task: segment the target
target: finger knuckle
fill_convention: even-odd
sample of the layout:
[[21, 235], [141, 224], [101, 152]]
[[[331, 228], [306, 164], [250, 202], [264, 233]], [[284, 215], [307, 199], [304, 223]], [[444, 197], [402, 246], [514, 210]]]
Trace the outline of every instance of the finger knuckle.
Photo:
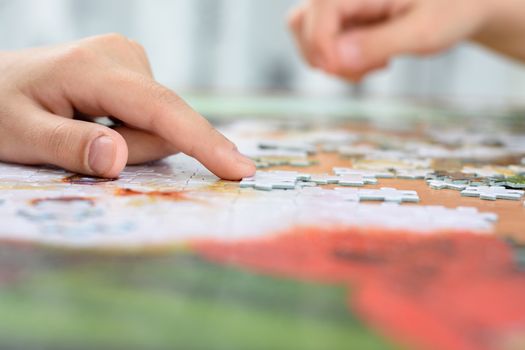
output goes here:
[[175, 110], [179, 110], [179, 106], [184, 103], [182, 99], [169, 89], [148, 78], [141, 78], [145, 93], [149, 96], [152, 102], [152, 114], [148, 116], [147, 115], [149, 128], [151, 130], [159, 130], [159, 127], [156, 122], [161, 119], [158, 116], [170, 113]]
[[87, 40], [92, 46], [102, 48], [105, 50], [109, 49], [111, 50], [115, 50], [118, 52], [125, 51], [129, 51], [135, 47], [129, 38], [119, 33], [108, 33], [110, 34], [105, 34], [89, 38]]
[[92, 62], [96, 60], [96, 56], [94, 52], [89, 48], [81, 43], [77, 43], [68, 46], [59, 52], [56, 62], [58, 64], [67, 66], [72, 64], [76, 64], [84, 62]]
[[173, 91], [157, 83], [152, 80], [148, 80], [146, 84], [147, 88], [150, 92], [152, 97], [162, 105], [171, 105], [169, 106], [181, 104], [182, 102], [181, 98], [176, 95]]
[[148, 68], [151, 72], [151, 67], [149, 61], [148, 55], [143, 45], [133, 40], [130, 40], [130, 45], [133, 47], [134, 51]]
[[112, 33], [104, 34], [98, 37], [99, 40], [103, 42], [112, 43], [122, 43], [129, 42], [128, 38], [122, 34], [115, 32]]
[[134, 40], [132, 40], [130, 39], [129, 41], [131, 45], [137, 49], [137, 50], [145, 55], [146, 53], [146, 51], [143, 45], [140, 43]]

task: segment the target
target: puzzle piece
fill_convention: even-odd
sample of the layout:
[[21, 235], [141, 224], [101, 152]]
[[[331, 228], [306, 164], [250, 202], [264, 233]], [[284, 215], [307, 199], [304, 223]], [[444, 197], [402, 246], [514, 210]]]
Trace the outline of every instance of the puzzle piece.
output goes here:
[[344, 176], [345, 175], [358, 175], [362, 176], [366, 178], [394, 178], [394, 174], [388, 171], [381, 171], [362, 169], [356, 169], [340, 167], [334, 167], [333, 170], [336, 175]]
[[337, 151], [341, 156], [346, 157], [354, 158], [355, 157], [364, 157], [369, 154], [376, 152], [376, 149], [372, 147], [368, 146], [350, 146], [345, 145], [338, 147]]
[[433, 171], [432, 169], [401, 169], [396, 172], [396, 177], [400, 179], [411, 179], [409, 180], [423, 179], [427, 178]]
[[463, 168], [462, 172], [466, 174], [471, 174], [475, 175], [479, 177], [483, 177], [488, 178], [488, 177], [497, 178], [503, 178], [506, 176], [512, 176], [516, 174], [510, 169], [504, 167], [486, 166], [482, 168], [470, 167], [467, 166]]
[[258, 142], [258, 148], [266, 150], [276, 150], [298, 152], [304, 152], [308, 154], [316, 154], [317, 150], [316, 146], [310, 143], [290, 140], [269, 140], [265, 141]]
[[270, 171], [268, 172], [258, 171], [255, 176], [242, 179], [240, 183], [240, 188], [247, 188], [251, 187], [258, 190], [269, 191], [273, 189], [295, 189], [298, 184], [303, 187], [310, 186], [333, 184], [339, 184], [340, 186], [359, 187], [369, 184], [377, 184], [377, 180], [374, 175], [384, 176], [394, 176], [390, 173], [385, 173], [371, 172], [342, 168], [336, 168], [336, 171], [340, 174], [335, 176], [326, 174], [310, 175], [292, 171]]
[[268, 171], [270, 172], [257, 171], [255, 175], [251, 177], [243, 178], [240, 183], [240, 188], [252, 188], [263, 191], [270, 191], [274, 189], [279, 189], [288, 190], [295, 189], [299, 181], [308, 181], [311, 177], [311, 175], [292, 171]]
[[308, 167], [317, 164], [317, 161], [304, 158], [280, 157], [261, 157], [259, 158], [252, 158], [256, 165], [257, 169], [263, 169], [276, 166], [281, 166], [302, 167]]
[[292, 160], [285, 164], [294, 167], [309, 167], [314, 165], [318, 162], [310, 160], [309, 160]]
[[382, 159], [368, 158], [366, 159], [361, 159], [353, 162], [354, 169], [360, 169], [378, 171], [386, 172], [395, 171], [399, 171], [405, 169], [427, 169], [431, 167], [431, 159], [416, 159], [404, 158], [392, 159], [386, 158]]
[[373, 177], [368, 177], [358, 174], [343, 174], [345, 175], [341, 175], [338, 177], [338, 181], [337, 183], [342, 186], [359, 187], [363, 186], [366, 184], [377, 184], [377, 179]]
[[445, 189], [450, 189], [460, 191], [465, 190], [468, 186], [464, 184], [456, 184], [454, 183], [441, 180], [430, 180], [429, 179], [428, 184], [432, 189], [438, 190]]
[[[275, 164], [271, 164], [271, 163], [259, 160], [254, 160], [254, 163], [256, 167], [256, 169], [264, 169], [268, 168], [272, 166], [278, 166]], [[281, 165], [279, 162], [278, 165]]]
[[504, 187], [500, 186], [479, 186], [475, 187], [468, 187], [460, 193], [462, 196], [471, 197], [478, 197], [481, 199], [494, 201], [498, 199], [513, 200], [519, 200], [524, 196], [525, 191], [517, 190], [509, 190]]
[[336, 184], [339, 182], [340, 178], [341, 177], [337, 176], [326, 174], [313, 174], [310, 179], [310, 181], [315, 183], [319, 185]]
[[517, 175], [515, 176], [506, 178], [505, 181], [506, 186], [510, 187], [514, 189], [525, 189], [525, 176], [521, 175]]
[[435, 180], [441, 180], [445, 181], [449, 183], [459, 184], [463, 184], [467, 185], [475, 181], [480, 182], [484, 179], [478, 177], [475, 173], [453, 172], [447, 171], [437, 170], [428, 175], [426, 179]]

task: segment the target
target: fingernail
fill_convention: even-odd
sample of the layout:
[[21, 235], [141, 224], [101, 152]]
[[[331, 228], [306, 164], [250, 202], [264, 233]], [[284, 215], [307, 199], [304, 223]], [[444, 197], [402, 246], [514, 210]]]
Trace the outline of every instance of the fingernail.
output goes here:
[[341, 40], [339, 43], [339, 47], [340, 63], [345, 69], [350, 70], [356, 70], [360, 68], [362, 63], [362, 54], [360, 49], [356, 43], [348, 40]]
[[107, 173], [112, 167], [114, 163], [115, 149], [115, 144], [111, 137], [105, 136], [100, 136], [92, 142], [89, 152], [88, 160], [89, 166], [93, 172], [97, 175], [103, 175]]

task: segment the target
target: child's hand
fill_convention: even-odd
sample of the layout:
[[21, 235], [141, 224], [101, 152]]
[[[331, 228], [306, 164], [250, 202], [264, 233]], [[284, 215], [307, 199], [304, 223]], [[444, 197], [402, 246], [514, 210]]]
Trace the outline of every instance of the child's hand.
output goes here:
[[[180, 151], [196, 158], [217, 175], [226, 179], [239, 179], [253, 174], [255, 170], [253, 163], [236, 151], [236, 147], [174, 93], [153, 80], [147, 56], [140, 45], [120, 35], [112, 34], [90, 38], [68, 45], [0, 53], [0, 160], [28, 164], [54, 164], [75, 172], [104, 177], [116, 177], [127, 163], [139, 163], [159, 159]], [[112, 129], [94, 123], [72, 119], [77, 115], [88, 116], [112, 116], [123, 122], [123, 126]]]
[[289, 24], [303, 55], [309, 64], [333, 74], [355, 81], [359, 80], [368, 72], [386, 66], [390, 59], [400, 54], [427, 54], [434, 53], [449, 47], [461, 40], [476, 35], [489, 19], [493, 8], [488, 0], [309, 0], [290, 13]]

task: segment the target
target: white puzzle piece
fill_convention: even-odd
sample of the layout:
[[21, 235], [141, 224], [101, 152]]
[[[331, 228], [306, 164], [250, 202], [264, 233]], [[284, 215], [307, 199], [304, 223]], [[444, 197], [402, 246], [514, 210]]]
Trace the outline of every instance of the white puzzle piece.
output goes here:
[[523, 197], [525, 192], [520, 190], [509, 190], [504, 187], [500, 186], [479, 186], [475, 187], [468, 187], [460, 193], [462, 196], [471, 197], [478, 197], [481, 199], [494, 201], [498, 199], [511, 200], [519, 200]]
[[450, 182], [438, 180], [428, 180], [428, 185], [433, 189], [439, 190], [444, 189], [450, 189], [454, 190], [459, 191], [465, 190], [468, 186], [464, 184], [457, 184]]

